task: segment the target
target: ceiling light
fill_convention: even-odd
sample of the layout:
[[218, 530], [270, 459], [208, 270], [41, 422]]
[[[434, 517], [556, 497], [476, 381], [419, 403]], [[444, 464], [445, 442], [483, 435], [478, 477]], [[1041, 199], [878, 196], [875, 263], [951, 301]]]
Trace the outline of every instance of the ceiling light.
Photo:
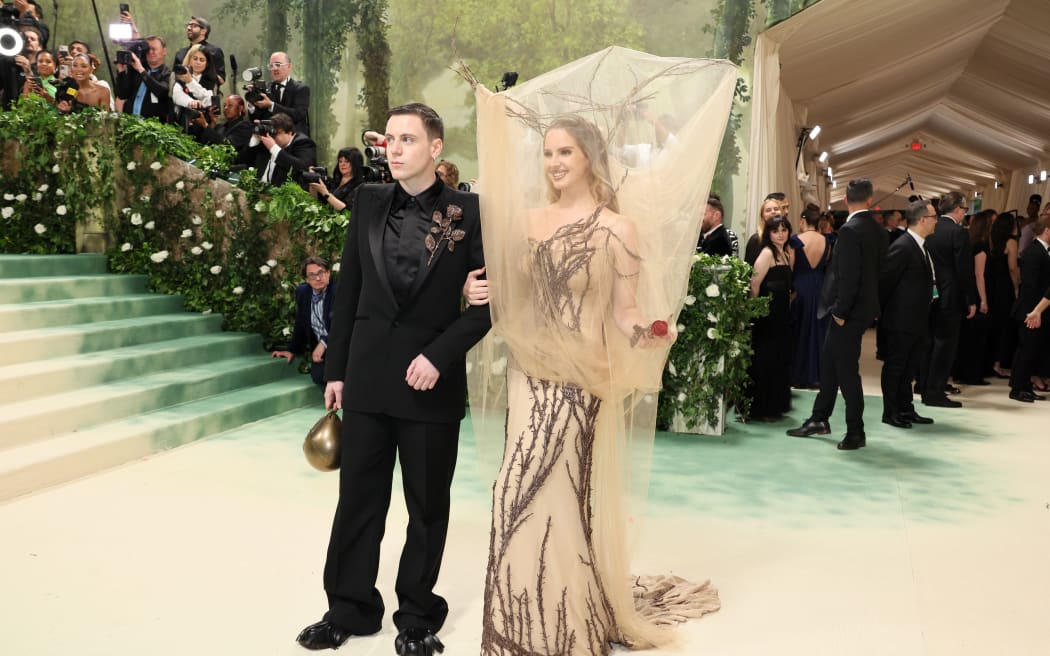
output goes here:
[[835, 177], [833, 175], [832, 168], [829, 166], [827, 170], [827, 173], [830, 178], [831, 178]]
[[1047, 179], [1047, 170], [1042, 170], [1040, 173], [1040, 181], [1046, 181]]
[[832, 188], [837, 188], [837, 181], [833, 180], [832, 181]]
[[827, 151], [823, 151], [819, 157], [819, 161], [822, 163], [826, 162], [828, 158], [828, 154]]
[[813, 140], [817, 138], [821, 132], [821, 126], [817, 125], [809, 130], [809, 139]]
[[1030, 184], [1034, 184], [1035, 180], [1035, 176], [1032, 174], [1031, 173], [1028, 177], [1028, 183]]

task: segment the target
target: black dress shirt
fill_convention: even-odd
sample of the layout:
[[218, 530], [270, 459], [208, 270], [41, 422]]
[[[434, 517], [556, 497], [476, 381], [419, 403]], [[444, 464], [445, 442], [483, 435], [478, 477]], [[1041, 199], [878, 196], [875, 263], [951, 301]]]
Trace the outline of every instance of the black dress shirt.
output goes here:
[[432, 216], [444, 183], [435, 176], [435, 183], [416, 196], [411, 196], [397, 182], [386, 224], [383, 239], [383, 255], [388, 277], [397, 301], [402, 305], [407, 301], [412, 283], [418, 273], [421, 260], [421, 253], [425, 251], [425, 241], [432, 225]]

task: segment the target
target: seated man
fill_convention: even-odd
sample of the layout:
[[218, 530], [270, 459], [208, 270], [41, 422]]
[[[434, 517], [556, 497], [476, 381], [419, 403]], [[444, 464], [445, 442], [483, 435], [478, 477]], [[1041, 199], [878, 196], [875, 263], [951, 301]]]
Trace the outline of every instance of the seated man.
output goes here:
[[302, 173], [312, 166], [316, 166], [316, 145], [309, 137], [295, 132], [295, 126], [291, 118], [287, 114], [280, 113], [273, 115], [269, 123], [273, 129], [272, 134], [253, 134], [248, 147], [239, 154], [236, 162], [254, 167], [259, 173], [259, 179], [275, 186], [281, 185], [290, 177], [302, 185]]
[[303, 273], [306, 281], [298, 286], [295, 293], [296, 299], [296, 318], [291, 340], [286, 350], [274, 350], [271, 357], [283, 357], [290, 363], [297, 353], [303, 352], [304, 348], [310, 350], [311, 376], [314, 382], [323, 387], [325, 383], [324, 373], [328, 334], [331, 326], [332, 308], [336, 290], [336, 283], [330, 281], [330, 268], [327, 261], [318, 257], [309, 257], [304, 261]]
[[227, 144], [232, 146], [239, 154], [247, 148], [252, 137], [252, 125], [246, 118], [247, 114], [244, 101], [241, 96], [230, 94], [225, 99], [221, 110], [226, 122], [215, 125], [210, 114], [202, 112], [195, 119], [191, 119], [188, 130], [199, 142], [207, 144]]

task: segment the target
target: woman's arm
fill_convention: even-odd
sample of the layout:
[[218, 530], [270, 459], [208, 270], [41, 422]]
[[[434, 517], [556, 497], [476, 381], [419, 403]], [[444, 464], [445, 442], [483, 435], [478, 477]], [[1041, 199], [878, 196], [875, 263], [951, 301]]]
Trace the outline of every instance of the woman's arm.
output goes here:
[[979, 312], [986, 315], [989, 311], [986, 291], [985, 270], [987, 257], [987, 253], [983, 251], [974, 256], [974, 266], [979, 302]]
[[754, 265], [754, 272], [751, 281], [750, 295], [753, 297], [758, 297], [761, 285], [772, 263], [773, 256], [772, 251], [768, 248], [763, 248], [760, 252], [758, 257]]
[[1018, 242], [1013, 239], [1008, 239], [1006, 245], [1006, 250], [1009, 273], [1013, 286], [1015, 296], [1019, 293], [1020, 275], [1018, 260]]
[[641, 266], [641, 260], [636, 231], [630, 221], [618, 216], [609, 234], [610, 248], [613, 258], [613, 275], [612, 308], [613, 318], [619, 329], [626, 337], [636, 341], [639, 346], [656, 346], [669, 344], [677, 337], [673, 330], [660, 337], [647, 334], [654, 318], [643, 316], [637, 305], [637, 289]]

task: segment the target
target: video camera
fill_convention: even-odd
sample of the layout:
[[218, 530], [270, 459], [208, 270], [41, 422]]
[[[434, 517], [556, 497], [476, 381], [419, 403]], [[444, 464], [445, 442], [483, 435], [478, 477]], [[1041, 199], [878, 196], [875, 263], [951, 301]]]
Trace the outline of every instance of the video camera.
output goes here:
[[187, 107], [181, 108], [181, 111], [185, 114], [188, 119], [192, 120], [205, 113], [211, 113], [218, 109], [217, 98], [213, 95], [209, 95], [199, 101], [201, 106], [200, 109], [195, 109]]
[[362, 177], [364, 182], [377, 183], [375, 182], [383, 183], [392, 182], [393, 180], [388, 161], [386, 157], [386, 150], [384, 147], [368, 145], [366, 140], [365, 145], [364, 154], [369, 163], [362, 167]]
[[326, 180], [328, 176], [326, 167], [312, 167], [312, 170], [303, 171], [301, 175], [304, 183], [307, 184], [315, 182], [320, 182]]
[[242, 80], [247, 84], [243, 87], [244, 91], [244, 98], [247, 102], [254, 103], [261, 99], [262, 95], [268, 92], [267, 84], [261, 81], [262, 75], [262, 70], [258, 67], [252, 67], [245, 70], [242, 74]]

